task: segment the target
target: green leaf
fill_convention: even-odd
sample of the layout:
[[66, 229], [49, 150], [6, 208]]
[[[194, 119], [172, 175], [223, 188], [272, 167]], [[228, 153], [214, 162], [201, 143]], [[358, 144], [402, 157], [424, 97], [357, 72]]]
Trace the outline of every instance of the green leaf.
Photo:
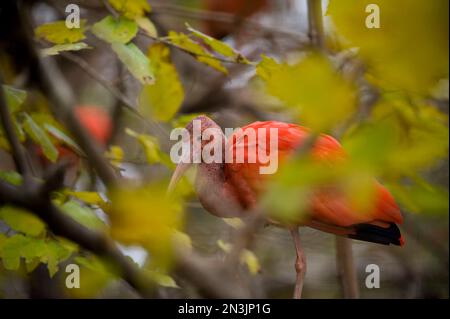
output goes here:
[[156, 28], [152, 21], [149, 19], [145, 17], [138, 17], [140, 18], [136, 18], [135, 20], [139, 27], [148, 35], [155, 38], [158, 37], [158, 33]]
[[211, 37], [193, 28], [188, 24], [187, 25], [188, 30], [193, 33], [193, 35], [201, 39], [208, 45], [217, 53], [225, 57], [230, 58], [235, 62], [239, 63], [243, 63], [247, 64], [250, 63], [243, 55], [227, 44], [221, 41]]
[[125, 44], [131, 41], [136, 35], [138, 31], [138, 25], [133, 21], [129, 19], [123, 17], [115, 18], [111, 16], [104, 17], [105, 18], [93, 25], [91, 30], [94, 35], [103, 40], [110, 43], [114, 43], [117, 42]]
[[139, 97], [139, 108], [141, 113], [149, 117], [154, 117], [159, 120], [164, 121], [170, 120], [178, 111], [184, 99], [184, 90], [175, 67], [169, 60], [169, 48], [162, 44], [155, 44], [149, 48], [148, 56], [155, 71], [156, 82], [152, 85], [146, 85], [143, 87]]
[[76, 43], [86, 38], [84, 34], [85, 30], [85, 26], [86, 21], [81, 19], [80, 28], [67, 28], [65, 21], [58, 21], [46, 24], [40, 26], [35, 29], [35, 33], [36, 37], [44, 39], [52, 43], [57, 44], [61, 44]]
[[36, 216], [28, 211], [18, 208], [11, 206], [4, 206], [0, 208], [0, 218], [10, 227], [14, 230], [23, 233], [27, 235], [36, 237], [41, 235], [45, 230], [45, 226], [44, 222]]
[[27, 93], [26, 91], [17, 89], [7, 85], [2, 85], [6, 100], [10, 113], [12, 114], [20, 110], [20, 108], [23, 104], [25, 101], [27, 97]]
[[23, 124], [23, 127], [25, 131], [34, 142], [41, 146], [44, 154], [51, 162], [55, 162], [58, 157], [58, 151], [51, 141], [46, 132], [27, 114], [23, 113], [25, 120]]
[[77, 42], [79, 43], [59, 44], [55, 45], [51, 47], [43, 49], [41, 51], [44, 56], [48, 56], [57, 55], [61, 52], [68, 51], [77, 51], [90, 48], [86, 43], [82, 42]]
[[21, 258], [23, 258], [29, 272], [35, 268], [37, 261], [47, 264], [50, 276], [52, 276], [57, 272], [59, 263], [67, 259], [75, 250], [57, 240], [46, 240], [28, 237], [19, 234], [8, 237], [0, 237], [0, 257], [5, 268], [9, 270], [17, 270], [20, 265]]
[[72, 138], [71, 138], [58, 127], [55, 126], [49, 123], [43, 123], [43, 126], [46, 131], [60, 142], [62, 142], [68, 146], [72, 149], [78, 154], [80, 155], [84, 154], [83, 152]]
[[22, 184], [23, 177], [17, 172], [15, 171], [0, 171], [0, 179], [1, 179], [13, 185], [18, 186]]
[[225, 74], [228, 74], [228, 71], [219, 60], [215, 57], [209, 52], [200, 44], [192, 40], [188, 35], [181, 33], [170, 31], [167, 39], [170, 43], [179, 48], [190, 53], [200, 62], [209, 66], [216, 70]]
[[440, 187], [428, 185], [428, 188], [418, 184], [408, 185], [390, 184], [389, 187], [392, 191], [394, 196], [400, 203], [404, 207], [411, 212], [432, 215], [447, 215], [449, 211], [449, 191]]
[[144, 85], [149, 85], [154, 83], [154, 71], [153, 71], [149, 60], [135, 44], [131, 43], [127, 45], [120, 43], [113, 43], [112, 48], [119, 58], [133, 75], [137, 79]]
[[76, 221], [86, 227], [97, 230], [105, 230], [105, 225], [97, 216], [92, 210], [87, 207], [81, 205], [77, 202], [72, 200], [65, 203], [61, 206], [61, 210], [65, 213], [71, 217]]
[[151, 10], [150, 6], [147, 0], [108, 0], [114, 9], [118, 11], [126, 17], [130, 19], [134, 19], [143, 16]]

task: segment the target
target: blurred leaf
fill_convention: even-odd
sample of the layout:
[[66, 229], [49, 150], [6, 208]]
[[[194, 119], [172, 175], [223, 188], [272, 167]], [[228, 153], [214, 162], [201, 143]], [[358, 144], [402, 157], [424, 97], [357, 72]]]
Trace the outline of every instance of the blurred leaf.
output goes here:
[[162, 44], [155, 44], [149, 48], [148, 56], [152, 64], [152, 68], [155, 72], [156, 82], [152, 85], [146, 85], [143, 87], [139, 97], [139, 108], [143, 115], [155, 118], [162, 121], [167, 121], [171, 119], [179, 109], [184, 99], [184, 90], [175, 67], [170, 61], [169, 52], [169, 48]]
[[[370, 74], [382, 85], [389, 88], [397, 88], [404, 89], [417, 93], [426, 93], [442, 78], [448, 78], [448, 54], [448, 31], [448, 0], [427, 1], [417, 0], [400, 0], [396, 1], [384, 0], [369, 1], [333, 0], [329, 2], [328, 11], [339, 33], [344, 39], [344, 45], [358, 47], [360, 55], [368, 62]], [[368, 14], [365, 9], [367, 5], [372, 3], [377, 4], [380, 9], [380, 28], [368, 28], [364, 25]]]
[[81, 23], [81, 28], [72, 28], [70, 29], [66, 27], [66, 21], [58, 21], [46, 24], [40, 26], [35, 29], [35, 33], [36, 37], [44, 39], [52, 43], [57, 44], [61, 44], [76, 43], [86, 38], [84, 34], [85, 30], [85, 26], [86, 20], [81, 20], [80, 25]]
[[89, 207], [83, 206], [74, 200], [70, 200], [62, 205], [60, 208], [66, 214], [82, 225], [87, 227], [91, 229], [100, 230], [105, 230], [106, 226]]
[[15, 171], [0, 171], [0, 179], [1, 179], [15, 186], [18, 186], [22, 184], [23, 177], [17, 172]]
[[138, 31], [138, 25], [132, 20], [123, 17], [115, 18], [111, 16], [108, 16], [93, 25], [91, 30], [94, 35], [99, 38], [107, 42], [112, 43], [116, 42], [125, 44], [131, 41], [136, 35]]
[[[373, 119], [384, 124], [384, 129], [387, 133], [383, 136], [390, 139], [384, 141], [384, 145], [391, 145], [391, 150], [378, 155], [387, 157], [387, 161], [383, 169], [390, 170], [391, 174], [403, 175], [410, 175], [433, 165], [439, 160], [448, 156], [449, 142], [448, 116], [440, 112], [433, 106], [422, 104], [415, 106], [411, 105], [400, 99], [394, 99], [390, 100], [383, 100], [374, 108]], [[390, 134], [389, 138], [386, 134]]]
[[145, 17], [138, 17], [140, 18], [136, 18], [135, 20], [139, 27], [148, 35], [155, 38], [158, 37], [158, 33], [156, 28], [152, 21], [149, 19]]
[[64, 189], [64, 194], [75, 197], [76, 198], [88, 204], [92, 205], [101, 206], [105, 204], [106, 202], [98, 192], [80, 191], [73, 191], [69, 189], [65, 190]]
[[79, 43], [62, 44], [58, 44], [48, 48], [42, 49], [42, 51], [41, 51], [44, 56], [48, 56], [57, 55], [61, 52], [68, 51], [77, 51], [90, 48], [86, 43], [82, 42], [77, 42]]
[[179, 287], [175, 281], [171, 276], [155, 271], [147, 270], [146, 272], [147, 274], [150, 278], [152, 280], [157, 284], [163, 287], [172, 288], [179, 288]]
[[298, 120], [313, 129], [319, 132], [328, 131], [346, 119], [349, 118], [355, 109], [356, 103], [356, 92], [354, 87], [337, 73], [326, 57], [316, 54], [310, 54], [294, 65], [282, 64], [278, 64], [272, 59], [264, 56], [257, 68], [257, 75], [265, 81], [267, 93], [277, 98], [297, 111]]
[[149, 60], [140, 50], [135, 44], [131, 43], [127, 45], [120, 43], [112, 43], [112, 48], [119, 58], [133, 75], [137, 79], [144, 85], [149, 85], [154, 83], [154, 72], [152, 68]]
[[117, 167], [121, 165], [119, 164], [123, 161], [124, 157], [124, 153], [123, 149], [119, 146], [115, 145], [112, 145], [106, 155], [107, 157], [111, 162], [111, 164]]
[[246, 249], [242, 252], [241, 257], [241, 262], [247, 265], [249, 271], [252, 275], [256, 275], [257, 274], [261, 271], [261, 267], [258, 259], [254, 253], [251, 251]]
[[68, 146], [78, 154], [80, 155], [84, 154], [83, 152], [72, 138], [70, 137], [58, 127], [57, 127], [52, 124], [46, 123], [44, 121], [43, 125], [44, 129], [59, 142], [63, 142], [64, 144]]
[[231, 226], [232, 228], [237, 229], [238, 229], [245, 225], [244, 224], [242, 220], [239, 218], [222, 218], [223, 221], [227, 224]]
[[221, 250], [222, 249], [224, 252], [229, 253], [231, 251], [232, 245], [229, 243], [224, 242], [223, 240], [219, 239], [218, 241], [217, 239], [217, 244]]
[[30, 212], [23, 209], [18, 208], [11, 206], [4, 206], [0, 208], [0, 218], [10, 227], [17, 232], [21, 232], [25, 234], [30, 236], [37, 237], [44, 233], [46, 226], [42, 220]]
[[91, 255], [86, 256], [78, 256], [74, 258], [75, 263], [80, 266], [80, 287], [77, 289], [66, 289], [66, 291], [72, 298], [92, 298], [98, 295], [101, 291], [109, 282], [117, 277], [117, 276], [113, 269], [107, 263], [97, 256]]
[[447, 215], [449, 211], [449, 194], [447, 190], [437, 186], [427, 187], [417, 184], [409, 185], [389, 184], [389, 188], [393, 193], [394, 197], [399, 201], [401, 205], [405, 207], [408, 211], [422, 214], [433, 215]]
[[27, 114], [23, 113], [25, 119], [23, 125], [24, 130], [33, 141], [37, 144], [41, 146], [44, 154], [51, 162], [55, 162], [58, 157], [58, 151], [49, 138], [45, 131]]
[[7, 85], [2, 85], [3, 90], [5, 95], [6, 102], [8, 106], [10, 113], [12, 114], [20, 110], [20, 108], [23, 104], [25, 101], [27, 97], [27, 93], [26, 91], [17, 89]]
[[180, 231], [175, 231], [174, 234], [175, 245], [182, 246], [189, 251], [192, 250], [192, 241], [188, 234], [185, 233]]
[[186, 34], [170, 31], [167, 40], [177, 47], [190, 53], [200, 62], [209, 66], [216, 70], [225, 74], [228, 74], [228, 70], [223, 66], [221, 62], [210, 53], [200, 44], [194, 41], [188, 36]]
[[151, 10], [150, 6], [147, 0], [108, 0], [114, 9], [118, 11], [126, 17], [130, 19], [134, 19], [143, 16]]
[[145, 134], [139, 134], [128, 128], [125, 131], [127, 134], [137, 139], [142, 146], [144, 150], [148, 164], [154, 164], [161, 163], [165, 165], [170, 168], [174, 167], [173, 163], [168, 155], [161, 151], [158, 139], [152, 136]]
[[173, 249], [174, 232], [180, 229], [183, 224], [183, 217], [181, 205], [177, 199], [172, 197], [169, 199], [166, 193], [167, 184], [155, 184], [144, 187], [116, 189], [110, 192], [110, 196], [112, 204], [109, 213], [111, 224], [111, 236], [115, 239], [127, 245], [140, 245], [147, 249], [151, 256], [151, 264], [155, 269], [166, 270], [171, 264]]
[[[241, 252], [240, 261], [241, 263], [246, 265], [252, 275], [254, 275], [260, 272], [261, 268], [259, 261], [255, 254], [251, 251], [247, 249], [245, 249]], [[229, 243], [224, 242], [223, 240], [219, 239], [217, 242], [217, 244], [224, 252], [228, 253], [232, 250], [232, 245]]]
[[200, 115], [204, 115], [204, 113], [194, 113], [192, 114], [182, 114], [177, 116], [176, 118], [172, 119], [171, 124], [173, 128], [183, 128], [187, 126], [191, 121]]
[[250, 63], [242, 54], [237, 51], [227, 44], [219, 40], [213, 38], [193, 28], [189, 25], [187, 25], [188, 30], [193, 33], [193, 35], [201, 39], [208, 45], [212, 48], [212, 50], [221, 55], [225, 57], [230, 58], [237, 63], [243, 63], [247, 64]]
[[[0, 243], [0, 257], [2, 260], [4, 267], [9, 270], [16, 270], [19, 268], [21, 258], [23, 258], [26, 264], [35, 264], [37, 258], [41, 262], [47, 264], [50, 276], [52, 277], [58, 270], [58, 264], [68, 258], [73, 252], [68, 246], [62, 244], [56, 240], [46, 240], [27, 237], [17, 234], [2, 240]], [[35, 267], [27, 267], [28, 270], [31, 270]]]

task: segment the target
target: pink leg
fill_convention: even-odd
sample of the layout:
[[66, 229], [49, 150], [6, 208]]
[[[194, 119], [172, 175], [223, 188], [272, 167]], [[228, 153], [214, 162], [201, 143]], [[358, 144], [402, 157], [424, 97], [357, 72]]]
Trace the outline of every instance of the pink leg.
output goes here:
[[294, 241], [296, 252], [296, 256], [297, 256], [295, 264], [296, 274], [297, 272], [294, 294], [293, 299], [301, 299], [302, 292], [303, 288], [303, 284], [306, 271], [306, 258], [302, 249], [300, 239], [298, 228], [292, 228], [290, 231]]

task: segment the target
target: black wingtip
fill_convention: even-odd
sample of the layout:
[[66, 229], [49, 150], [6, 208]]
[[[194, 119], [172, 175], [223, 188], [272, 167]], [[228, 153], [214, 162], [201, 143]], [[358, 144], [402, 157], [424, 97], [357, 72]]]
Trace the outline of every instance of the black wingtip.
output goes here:
[[394, 244], [392, 245], [404, 246], [404, 240], [397, 225], [393, 223], [390, 223], [389, 227], [385, 228], [369, 224], [360, 224], [355, 226], [356, 233], [347, 236], [350, 238], [370, 242], [387, 245]]

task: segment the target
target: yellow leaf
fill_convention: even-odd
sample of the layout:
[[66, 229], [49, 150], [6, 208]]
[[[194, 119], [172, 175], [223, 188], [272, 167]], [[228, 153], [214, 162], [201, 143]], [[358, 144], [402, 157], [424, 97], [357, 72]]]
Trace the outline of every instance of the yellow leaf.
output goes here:
[[147, 0], [108, 0], [115, 10], [119, 11], [121, 13], [126, 17], [130, 19], [133, 19], [144, 16], [146, 13], [150, 12], [151, 8]]
[[295, 64], [289, 65], [285, 63], [279, 64], [265, 56], [257, 68], [257, 74], [265, 81], [267, 93], [277, 98], [283, 102], [288, 106], [292, 107], [298, 117], [299, 122], [319, 132], [328, 131], [346, 119], [350, 117], [356, 106], [356, 91], [352, 84], [347, 81], [338, 74], [326, 57], [318, 54], [310, 54]]
[[241, 262], [246, 264], [251, 274], [254, 275], [258, 274], [260, 272], [261, 268], [259, 261], [255, 254], [251, 251], [246, 249], [242, 252], [241, 257]]
[[124, 157], [124, 153], [123, 149], [119, 146], [115, 145], [112, 145], [106, 155], [110, 160], [112, 164], [113, 165], [117, 167], [121, 165], [119, 164], [123, 161]]
[[219, 40], [213, 38], [193, 28], [187, 24], [187, 29], [197, 37], [201, 39], [208, 45], [217, 53], [225, 57], [231, 58], [234, 62], [247, 64], [250, 63], [243, 55], [227, 44]]
[[156, 28], [152, 21], [149, 19], [145, 17], [140, 17], [135, 19], [136, 22], [141, 29], [151, 37], [158, 37], [158, 33]]
[[[331, 0], [328, 9], [328, 13], [331, 17], [338, 32], [344, 38], [342, 42], [348, 46], [358, 47], [360, 54], [369, 65], [369, 72], [376, 79], [378, 83], [390, 89], [404, 89], [417, 93], [427, 93], [442, 78], [448, 78], [449, 63], [448, 65], [449, 45], [448, 38], [449, 4], [448, 0], [425, 1], [421, 0], [400, 0], [396, 1], [386, 0], [362, 0], [358, 1], [350, 0]], [[380, 11], [380, 28], [367, 28], [365, 24], [366, 18], [370, 15], [366, 11], [367, 4], [377, 4]]]
[[111, 192], [110, 196], [112, 204], [109, 213], [111, 223], [111, 227], [110, 231], [113, 238], [127, 245], [141, 245], [149, 251], [152, 265], [161, 269], [167, 269], [170, 265], [173, 253], [174, 233], [182, 227], [183, 223], [183, 215], [182, 208], [178, 200], [172, 197], [170, 199], [167, 197], [165, 184], [155, 184], [144, 187], [116, 189]]
[[188, 36], [186, 34], [170, 31], [167, 40], [173, 44], [181, 49], [186, 51], [193, 55], [198, 61], [211, 67], [216, 70], [225, 74], [228, 74], [228, 70], [224, 67], [222, 63], [210, 53], [202, 46], [198, 43], [194, 41]]
[[149, 48], [148, 56], [155, 72], [156, 79], [154, 84], [150, 85], [146, 85], [143, 87], [139, 97], [139, 108], [141, 113], [149, 117], [153, 117], [162, 121], [167, 121], [173, 118], [173, 117], [179, 109], [184, 99], [184, 90], [175, 67], [169, 60], [169, 50], [164, 44], [155, 44]]
[[63, 44], [76, 43], [86, 38], [84, 34], [85, 28], [84, 26], [86, 22], [85, 20], [81, 20], [80, 24], [80, 28], [67, 28], [65, 21], [58, 21], [46, 24], [40, 26], [35, 29], [35, 35], [39, 38], [41, 38], [55, 44]]

